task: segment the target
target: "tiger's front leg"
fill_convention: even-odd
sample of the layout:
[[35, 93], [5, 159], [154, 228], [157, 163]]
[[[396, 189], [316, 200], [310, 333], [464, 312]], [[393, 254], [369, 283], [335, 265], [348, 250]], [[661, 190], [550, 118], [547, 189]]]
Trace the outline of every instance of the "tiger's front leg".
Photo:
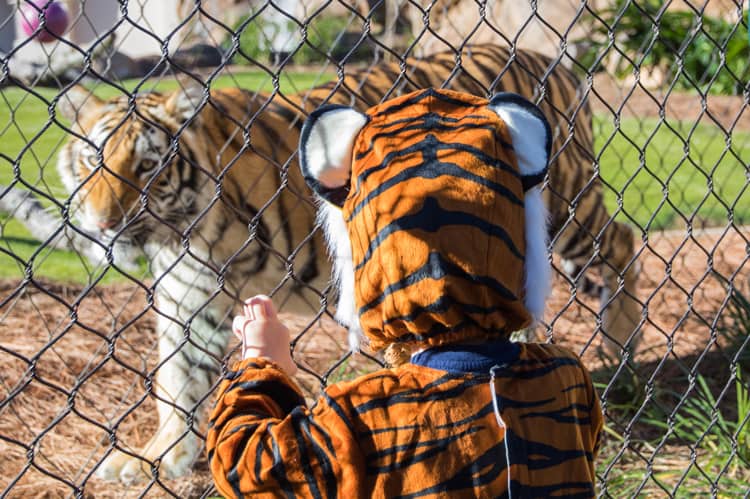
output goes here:
[[640, 271], [638, 262], [634, 261], [633, 232], [629, 226], [619, 222], [613, 222], [605, 233], [605, 243], [601, 253], [608, 255], [601, 267], [603, 284], [600, 297], [601, 305], [602, 328], [604, 333], [604, 343], [610, 352], [617, 354], [623, 349], [635, 351], [641, 338], [639, 331], [642, 310], [642, 306], [638, 299], [637, 290], [638, 275]]
[[200, 423], [205, 416], [203, 405], [210, 397], [209, 392], [220, 372], [222, 355], [231, 334], [227, 320], [231, 312], [233, 301], [221, 295], [211, 299], [208, 293], [217, 286], [215, 278], [193, 279], [188, 287], [182, 280], [186, 274], [176, 267], [167, 273], [159, 284], [157, 301], [159, 362], [153, 371], [153, 394], [157, 402], [159, 426], [151, 440], [141, 449], [128, 449], [135, 457], [114, 448], [96, 472], [102, 478], [131, 484], [152, 478], [152, 465], [157, 467], [160, 478], [174, 478], [185, 474], [189, 471], [203, 447], [203, 442], [197, 433]]

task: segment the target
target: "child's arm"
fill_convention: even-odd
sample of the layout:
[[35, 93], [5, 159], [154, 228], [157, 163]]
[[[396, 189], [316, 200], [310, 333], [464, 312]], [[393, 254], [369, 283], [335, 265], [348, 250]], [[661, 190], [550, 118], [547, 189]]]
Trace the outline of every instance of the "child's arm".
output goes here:
[[588, 428], [590, 432], [590, 436], [587, 440], [589, 444], [585, 450], [591, 452], [590, 471], [590, 476], [592, 481], [596, 482], [596, 462], [600, 447], [604, 423], [602, 410], [598, 396], [590, 374], [588, 370], [583, 364], [579, 356], [574, 356], [577, 360], [586, 388], [587, 401], [590, 408], [590, 422]]
[[248, 302], [244, 316], [235, 319], [233, 330], [243, 341], [243, 359], [220, 385], [218, 399], [209, 421], [207, 443], [209, 463], [217, 488], [226, 497], [254, 496], [265, 492], [275, 496], [283, 493], [317, 497], [346, 496], [358, 497], [363, 461], [347, 418], [338, 406], [335, 410], [323, 400], [311, 411], [306, 408], [303, 396], [289, 376], [296, 369], [289, 353], [289, 333], [277, 319], [270, 300], [262, 297]]
[[591, 419], [591, 429], [594, 443], [593, 454], [594, 462], [597, 458], [600, 447], [604, 423], [602, 410], [597, 392], [592, 381], [590, 374], [586, 368], [581, 363], [581, 368], [583, 369], [585, 381], [590, 390]]

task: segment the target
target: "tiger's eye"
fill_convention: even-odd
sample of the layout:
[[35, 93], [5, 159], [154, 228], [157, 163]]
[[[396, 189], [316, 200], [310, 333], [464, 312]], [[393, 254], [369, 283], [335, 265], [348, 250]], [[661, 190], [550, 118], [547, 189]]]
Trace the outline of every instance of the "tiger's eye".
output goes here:
[[140, 162], [138, 170], [142, 174], [148, 173], [154, 169], [159, 165], [159, 162], [153, 159], [144, 159]]
[[81, 155], [84, 164], [88, 169], [93, 171], [98, 165], [98, 161], [96, 151], [83, 153]]

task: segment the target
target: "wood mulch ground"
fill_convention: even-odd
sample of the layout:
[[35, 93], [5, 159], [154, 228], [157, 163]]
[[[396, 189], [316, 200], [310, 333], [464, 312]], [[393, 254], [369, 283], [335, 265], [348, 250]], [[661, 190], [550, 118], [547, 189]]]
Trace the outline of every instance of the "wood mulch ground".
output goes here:
[[[85, 497], [134, 497], [145, 492], [148, 497], [169, 496], [167, 490], [180, 497], [199, 497], [212, 486], [204, 458], [199, 461], [190, 477], [126, 489], [89, 476], [108, 446], [106, 428], [114, 418], [127, 414], [117, 432], [119, 440], [136, 448], [146, 442], [157, 423], [152, 399], [147, 396], [143, 374], [156, 364], [155, 320], [139, 287], [123, 285], [98, 287], [81, 297], [81, 288], [44, 282], [19, 288], [17, 282], [0, 282], [0, 389], [4, 399], [0, 406], [0, 490], [5, 489], [8, 497], [63, 497], [73, 495], [73, 485], [81, 488]], [[642, 341], [635, 358], [643, 376], [674, 377], [693, 365], [701, 353], [719, 348], [711, 345], [714, 324], [727, 292], [720, 275], [746, 290], [750, 273], [748, 259], [750, 229], [737, 229], [724, 234], [715, 229], [688, 237], [678, 233], [653, 234], [641, 249], [639, 259], [643, 266], [638, 293], [647, 310]], [[585, 363], [595, 372], [610, 372], [605, 364], [612, 362], [601, 355], [596, 323], [597, 300], [574, 295], [562, 277], [556, 280], [545, 327], [540, 327], [539, 334], [581, 353]], [[333, 382], [378, 368], [377, 364], [359, 354], [327, 373], [346, 353], [345, 333], [327, 319], [314, 324], [299, 340], [295, 357], [312, 372]], [[321, 389], [318, 377], [304, 373], [297, 379], [311, 398]], [[311, 319], [287, 315], [283, 316], [293, 331], [305, 331]]]

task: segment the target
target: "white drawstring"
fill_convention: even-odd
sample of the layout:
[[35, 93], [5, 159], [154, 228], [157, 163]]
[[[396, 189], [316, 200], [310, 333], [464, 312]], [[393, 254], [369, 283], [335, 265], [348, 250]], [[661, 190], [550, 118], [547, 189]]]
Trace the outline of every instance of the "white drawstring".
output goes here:
[[495, 387], [495, 370], [505, 368], [506, 364], [501, 365], [495, 365], [490, 370], [490, 387], [494, 412], [498, 426], [504, 429], [504, 435], [503, 440], [506, 460], [507, 472], [507, 487], [508, 499], [512, 499], [511, 484], [511, 465], [508, 438], [508, 428], [501, 415], [498, 399]]

